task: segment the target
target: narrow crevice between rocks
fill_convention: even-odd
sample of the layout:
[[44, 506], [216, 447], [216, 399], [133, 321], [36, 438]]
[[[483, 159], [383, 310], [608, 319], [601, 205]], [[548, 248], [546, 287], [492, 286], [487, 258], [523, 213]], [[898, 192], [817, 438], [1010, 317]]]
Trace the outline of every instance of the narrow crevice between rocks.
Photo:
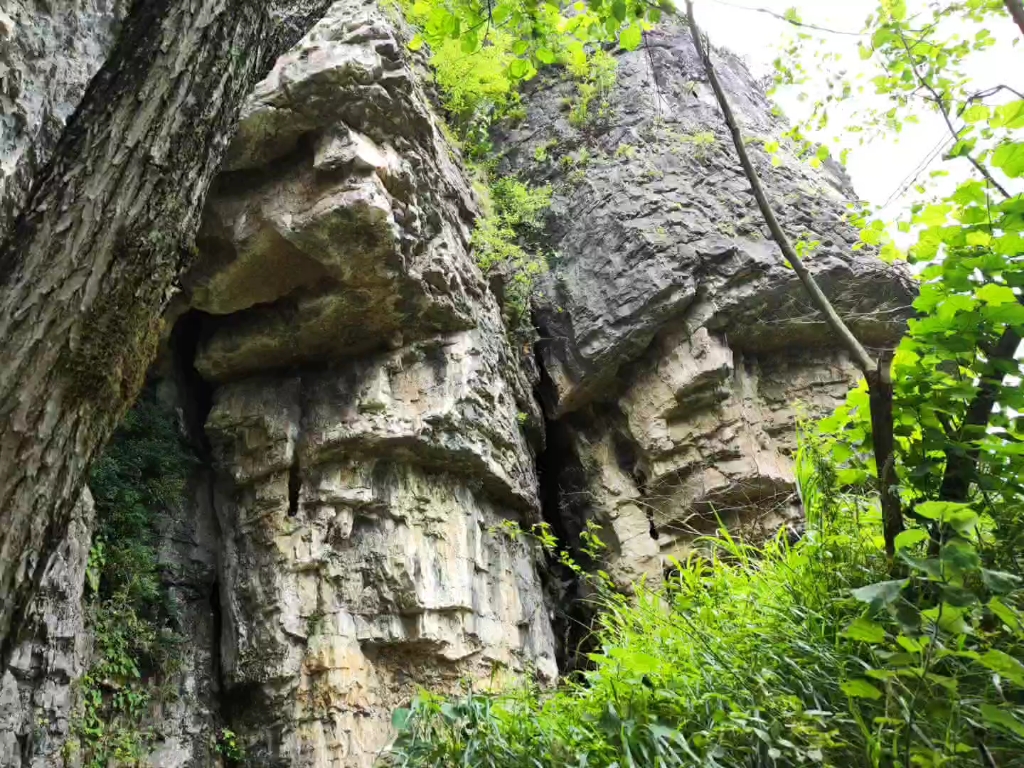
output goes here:
[[[554, 384], [548, 375], [538, 351], [536, 360], [540, 379], [535, 393], [544, 410], [545, 447], [537, 457], [539, 491], [543, 521], [549, 524], [560, 544], [578, 561], [585, 564], [585, 557], [580, 550], [580, 537], [589, 516], [589, 500], [585, 490], [585, 470], [576, 452], [570, 428], [565, 420], [551, 420], [542, 404], [556, 401], [548, 397], [554, 393]], [[568, 675], [585, 667], [593, 640], [591, 631], [594, 614], [593, 607], [585, 602], [588, 587], [578, 575], [558, 562], [556, 556], [550, 553], [545, 562], [539, 564], [539, 573], [554, 610], [552, 624], [556, 646], [556, 661], [560, 674]]]
[[[212, 315], [196, 310], [190, 310], [176, 320], [168, 344], [172, 368], [170, 372], [186, 436], [199, 462], [191, 482], [195, 489], [194, 502], [204, 506], [216, 539], [211, 545], [215, 550], [220, 570], [221, 544], [224, 535], [217, 512], [216, 476], [211, 445], [205, 429], [205, 424], [213, 405], [215, 385], [205, 380], [195, 367], [195, 360], [200, 344], [209, 331]], [[221, 581], [218, 573], [208, 585], [206, 597], [209, 607], [211, 625], [210, 670], [213, 686], [212, 694], [207, 702], [211, 710], [206, 714], [215, 723], [223, 723], [227, 702], [222, 654], [222, 634], [224, 630], [224, 613], [221, 598]]]

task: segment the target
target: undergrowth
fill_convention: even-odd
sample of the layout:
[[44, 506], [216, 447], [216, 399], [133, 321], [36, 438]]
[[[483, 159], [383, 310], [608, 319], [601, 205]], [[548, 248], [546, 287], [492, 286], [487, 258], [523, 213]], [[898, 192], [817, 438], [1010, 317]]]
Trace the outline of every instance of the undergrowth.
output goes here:
[[549, 692], [528, 685], [498, 694], [473, 694], [451, 701], [426, 693], [395, 717], [400, 732], [390, 759], [395, 766], [600, 766], [700, 766], [730, 768], [741, 766], [1024, 766], [1024, 676], [1020, 578], [1014, 574], [989, 570], [999, 522], [960, 505], [940, 512], [957, 531], [933, 558], [920, 536], [905, 537], [898, 574], [893, 574], [882, 550], [877, 509], [867, 498], [845, 492], [812, 441], [800, 453], [801, 492], [808, 515], [807, 534], [793, 546], [782, 537], [759, 549], [733, 540], [726, 531], [704, 541], [685, 562], [677, 562], [663, 589], [654, 591], [640, 584], [628, 597], [601, 588], [597, 652], [590, 656], [592, 668]]
[[192, 456], [180, 437], [174, 412], [146, 393], [126, 416], [92, 470], [89, 484], [96, 503], [96, 530], [87, 568], [87, 618], [95, 642], [91, 665], [78, 683], [78, 701], [72, 724], [73, 739], [68, 742], [67, 751], [88, 768], [105, 768], [109, 765], [143, 765], [154, 735], [144, 724], [154, 698], [166, 695], [159, 685], [176, 668], [178, 640], [172, 608], [161, 582], [158, 562], [156, 520], [162, 512], [180, 503]]

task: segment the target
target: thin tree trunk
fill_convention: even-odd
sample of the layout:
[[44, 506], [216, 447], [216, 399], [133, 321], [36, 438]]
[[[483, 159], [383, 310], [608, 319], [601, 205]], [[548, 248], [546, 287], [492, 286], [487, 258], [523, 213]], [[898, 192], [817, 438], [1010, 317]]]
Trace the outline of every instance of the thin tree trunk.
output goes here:
[[799, 257], [777, 219], [746, 149], [741, 130], [719, 81], [709, 54], [705, 47], [694, 15], [692, 0], [687, 0], [687, 15], [693, 41], [728, 127], [743, 170], [748, 180], [760, 211], [785, 258], [789, 262], [815, 305], [867, 380], [869, 389], [875, 463], [878, 477], [887, 555], [891, 557], [895, 554], [895, 538], [903, 529], [903, 518], [895, 466], [893, 427], [893, 391], [890, 372], [891, 356], [885, 356], [876, 363], [835, 310]]
[[53, 547], [60, 541], [93, 457], [136, 396], [157, 346], [161, 315], [177, 278], [195, 253], [193, 241], [206, 192], [236, 124], [239, 109], [261, 75], [325, 12], [330, 0], [151, 0], [134, 4], [114, 51], [92, 82], [13, 229], [0, 248], [0, 668], [5, 666], [20, 613], [25, 610]]
[[[1021, 343], [1021, 337], [1013, 328], [1007, 327], [994, 347], [987, 356], [990, 370], [982, 377], [977, 391], [968, 406], [959, 430], [958, 441], [969, 445], [946, 451], [946, 464], [938, 498], [946, 501], [967, 502], [971, 486], [977, 478], [977, 465], [981, 450], [974, 441], [984, 436], [1002, 387], [1003, 374], [999, 369], [1001, 364], [1014, 363], [1016, 351]], [[954, 435], [949, 435], [950, 442], [954, 441]]]
[[1005, 0], [1005, 4], [1012, 18], [1020, 29], [1022, 34], [1024, 34], [1024, 3], [1020, 0]]

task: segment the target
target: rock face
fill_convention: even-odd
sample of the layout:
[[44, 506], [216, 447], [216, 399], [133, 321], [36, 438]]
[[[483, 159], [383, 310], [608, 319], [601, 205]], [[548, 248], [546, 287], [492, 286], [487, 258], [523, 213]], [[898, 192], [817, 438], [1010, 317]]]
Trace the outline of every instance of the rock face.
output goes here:
[[53, 558], [46, 564], [40, 587], [21, 626], [21, 631], [7, 668], [0, 671], [0, 766], [7, 768], [44, 768], [63, 764], [63, 747], [69, 735], [73, 704], [72, 684], [85, 670], [92, 642], [86, 632], [82, 600], [94, 512], [92, 498], [87, 489], [73, 511], [69, 526]]
[[533, 456], [520, 422], [538, 420], [538, 409], [506, 341], [497, 308], [467, 250], [476, 204], [419, 86], [395, 28], [377, 9], [337, 3], [294, 52], [282, 58], [248, 105], [203, 222], [200, 265], [186, 277], [186, 320], [196, 326], [194, 366], [212, 392], [204, 428], [216, 473], [212, 499], [219, 528], [220, 666], [224, 723], [236, 733], [251, 765], [369, 766], [389, 740], [391, 711], [411, 699], [420, 685], [453, 692], [465, 680], [488, 681], [497, 670], [555, 676], [554, 644], [534, 551], [494, 530], [505, 520], [533, 523], [540, 515]]
[[0, 16], [0, 232], [5, 232], [24, 202], [33, 176], [47, 161], [67, 121], [77, 106], [89, 81], [102, 65], [115, 40], [118, 23], [126, 9], [120, 0], [5, 0]]
[[[687, 30], [667, 25], [649, 34], [642, 50], [618, 54], [617, 84], [601, 108], [592, 107], [588, 124], [574, 126], [568, 110], [577, 86], [564, 79], [541, 79], [525, 99], [527, 118], [498, 137], [504, 171], [555, 187], [547, 241], [555, 256], [537, 313], [549, 415], [569, 424], [586, 478], [569, 490], [590, 500], [583, 514], [607, 525], [622, 580], [660, 575], [662, 555], [677, 554], [695, 534], [714, 531], [714, 512], [728, 522], [772, 530], [798, 510], [792, 508], [793, 477], [790, 459], [798, 413], [821, 414], [834, 406], [857, 377], [767, 234]], [[840, 168], [828, 165], [818, 172], [783, 152], [785, 164], [775, 169], [757, 142], [777, 137], [783, 130], [759, 88], [737, 58], [717, 52], [716, 65], [733, 106], [745, 128], [758, 168], [786, 231], [815, 246], [809, 263], [816, 277], [866, 344], [885, 347], [899, 339], [914, 291], [907, 276], [852, 248], [858, 235], [842, 218], [851, 192]]]
[[[469, 236], [479, 210], [460, 160], [443, 136], [403, 30], [371, 2], [342, 1], [258, 84], [204, 211], [198, 258], [171, 310], [163, 357], [152, 373], [164, 402], [175, 405], [204, 458], [180, 507], [167, 511], [158, 530], [165, 585], [184, 637], [179, 662], [150, 718], [157, 741], [149, 762], [162, 768], [202, 768], [224, 764], [217, 738], [229, 728], [251, 767], [368, 768], [390, 741], [390, 714], [423, 687], [448, 693], [529, 673], [547, 681], [557, 675], [551, 602], [540, 552], [499, 532], [507, 521], [529, 525], [544, 517], [569, 538], [590, 520], [603, 524], [612, 574], [623, 582], [660, 578], [667, 561], [721, 521], [753, 538], [799, 518], [791, 460], [798, 418], [831, 410], [857, 377], [767, 237], [686, 31], [668, 26], [651, 34], [643, 51], [618, 54], [618, 84], [584, 126], [568, 117], [577, 86], [557, 74], [540, 78], [525, 93], [526, 120], [496, 135], [502, 170], [556, 190], [546, 229], [553, 263], [536, 296], [537, 367], [510, 348], [496, 301], [473, 262]], [[44, 158], [112, 40], [121, 6], [96, 0], [44, 4], [20, 0], [0, 13], [0, 227], [24, 201], [25, 181]], [[9, 667], [0, 671], [0, 766], [62, 766], [75, 680], [87, 665], [89, 646], [81, 604], [93, 509], [84, 499], [23, 626]], [[857, 235], [842, 219], [850, 189], [839, 167], [811, 170], [791, 156], [779, 169], [755, 146], [755, 158], [786, 229], [813, 245], [814, 273], [868, 345], [894, 344], [914, 293], [905, 276], [852, 247]], [[752, 140], [777, 138], [782, 128], [744, 67], [728, 54], [716, 54], [722, 78]], [[43, 63], [57, 49], [70, 51], [53, 68]]]

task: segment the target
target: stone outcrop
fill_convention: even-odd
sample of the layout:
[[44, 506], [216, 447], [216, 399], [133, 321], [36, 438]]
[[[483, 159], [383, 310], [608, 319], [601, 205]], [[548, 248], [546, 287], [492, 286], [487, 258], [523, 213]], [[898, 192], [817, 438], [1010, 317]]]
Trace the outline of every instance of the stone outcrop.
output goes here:
[[32, 178], [48, 160], [66, 123], [76, 108], [89, 81], [102, 65], [115, 40], [118, 24], [128, 5], [120, 0], [9, 0], [0, 9], [0, 232], [5, 232], [25, 201]]
[[45, 565], [39, 588], [24, 619], [7, 668], [0, 671], [0, 766], [7, 768], [46, 768], [64, 763], [64, 745], [70, 734], [73, 705], [73, 684], [86, 669], [92, 643], [85, 629], [85, 615], [82, 601], [94, 513], [93, 499], [87, 489], [74, 510], [67, 530], [53, 556]]
[[235, 731], [251, 765], [369, 766], [389, 740], [392, 709], [410, 701], [420, 686], [454, 692], [462, 682], [531, 670], [549, 680], [556, 674], [552, 634], [534, 550], [496, 531], [504, 521], [535, 522], [540, 514], [533, 450], [524, 436], [523, 423], [540, 421], [538, 408], [506, 340], [498, 310], [469, 254], [469, 236], [477, 208], [468, 184], [437, 124], [394, 26], [373, 5], [339, 3], [255, 90], [209, 202], [200, 238], [201, 262], [184, 280], [186, 291], [174, 312], [194, 328], [194, 366], [210, 392], [211, 404], [202, 429], [216, 473], [211, 495], [219, 529], [220, 677], [223, 724]]
[[[664, 555], [679, 554], [695, 535], [715, 530], [715, 512], [726, 522], [771, 531], [795, 515], [791, 460], [798, 414], [818, 415], [834, 407], [858, 376], [813, 308], [761, 219], [687, 30], [668, 24], [649, 34], [641, 51], [618, 53], [617, 85], [582, 127], [569, 118], [577, 85], [564, 78], [540, 78], [525, 97], [526, 119], [499, 136], [503, 170], [555, 188], [546, 243], [556, 255], [538, 306], [539, 348], [548, 383], [544, 393], [549, 416], [569, 423], [587, 480], [565, 492], [590, 498], [589, 516], [605, 524], [625, 583], [641, 572], [657, 579]], [[795, 238], [814, 245], [809, 261], [817, 279], [866, 345], [890, 346], [901, 336], [914, 291], [907, 275], [852, 247], [859, 237], [843, 219], [852, 193], [841, 169], [831, 163], [816, 171], [784, 150], [782, 166], [774, 167], [758, 143], [777, 138], [784, 129], [758, 86], [737, 58], [717, 51], [715, 62], [783, 227]]]
[[[248, 765], [367, 768], [389, 743], [391, 713], [425, 687], [445, 694], [529, 674], [548, 681], [557, 675], [554, 606], [540, 552], [500, 532], [506, 522], [529, 525], [545, 517], [567, 539], [597, 520], [610, 547], [609, 570], [622, 583], [659, 579], [667, 562], [721, 522], [754, 539], [800, 518], [792, 467], [797, 421], [832, 409], [857, 377], [764, 230], [687, 33], [669, 25], [650, 34], [642, 51], [618, 53], [618, 82], [583, 126], [569, 117], [577, 85], [559, 73], [541, 76], [524, 92], [525, 120], [496, 132], [500, 171], [555, 188], [544, 236], [553, 261], [535, 296], [536, 363], [510, 347], [495, 297], [472, 260], [470, 234], [479, 210], [459, 157], [444, 137], [404, 30], [371, 2], [343, 1], [256, 87], [204, 211], [197, 259], [171, 306], [162, 358], [151, 374], [163, 402], [174, 405], [202, 457], [180, 505], [163, 513], [158, 530], [163, 578], [182, 638], [181, 655], [150, 715], [156, 767], [197, 768], [224, 764], [217, 740], [232, 730]], [[48, 153], [114, 38], [122, 4], [90, 0], [51, 4], [20, 0], [0, 13], [0, 228], [24, 201], [27, 180]], [[810, 244], [814, 274], [867, 345], [891, 346], [901, 334], [914, 290], [904, 274], [853, 248], [857, 233], [842, 220], [851, 191], [840, 167], [810, 168], [790, 155], [776, 168], [756, 143], [777, 138], [783, 127], [738, 59], [716, 52], [721, 77], [752, 142], [754, 157], [787, 230]], [[76, 680], [89, 663], [82, 596], [93, 509], [84, 499], [24, 623], [8, 667], [0, 671], [0, 766], [61, 766]], [[42, 63], [60, 49], [59, 67]]]

